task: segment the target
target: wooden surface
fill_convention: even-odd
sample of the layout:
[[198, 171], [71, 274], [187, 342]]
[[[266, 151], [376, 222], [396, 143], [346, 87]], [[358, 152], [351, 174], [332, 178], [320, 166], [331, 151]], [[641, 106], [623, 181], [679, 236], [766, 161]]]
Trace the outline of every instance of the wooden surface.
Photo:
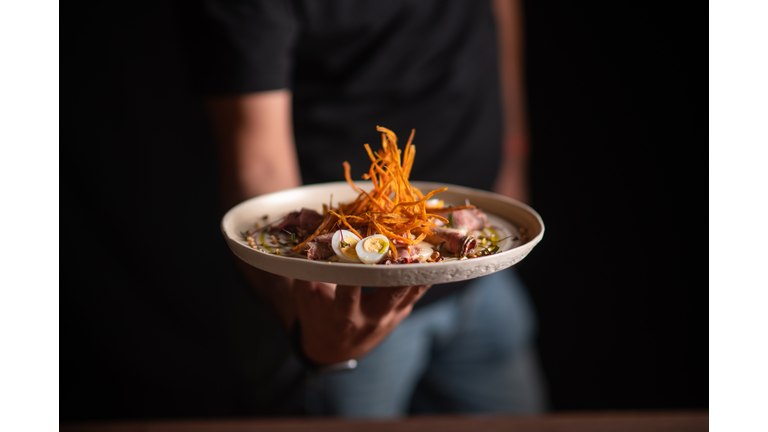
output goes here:
[[192, 420], [102, 423], [61, 425], [60, 432], [199, 432], [206, 431], [229, 432], [271, 431], [286, 432], [312, 431], [321, 432], [371, 432], [394, 431], [400, 432], [459, 431], [472, 431], [493, 432], [497, 431], [564, 432], [697, 432], [709, 430], [709, 413], [704, 412], [585, 412], [581, 413], [563, 413], [532, 417], [487, 416], [440, 416], [410, 417], [402, 419], [383, 421], [335, 419], [270, 419]]

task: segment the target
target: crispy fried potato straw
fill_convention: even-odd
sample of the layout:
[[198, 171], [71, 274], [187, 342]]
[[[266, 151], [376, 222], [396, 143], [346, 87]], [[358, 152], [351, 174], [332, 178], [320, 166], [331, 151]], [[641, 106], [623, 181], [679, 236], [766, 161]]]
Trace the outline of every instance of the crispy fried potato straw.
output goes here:
[[376, 234], [384, 235], [389, 241], [394, 260], [397, 258], [396, 244], [413, 245], [423, 240], [432, 233], [430, 227], [436, 227], [435, 221], [449, 222], [446, 218], [433, 213], [454, 210], [476, 208], [472, 206], [462, 206], [443, 208], [427, 207], [427, 201], [434, 195], [444, 191], [448, 188], [437, 189], [425, 194], [410, 185], [408, 179], [412, 169], [416, 149], [412, 142], [416, 130], [412, 130], [404, 151], [400, 150], [397, 145], [397, 136], [389, 129], [377, 125], [377, 130], [382, 133], [382, 148], [374, 153], [368, 144], [363, 145], [371, 161], [371, 166], [361, 178], [372, 181], [373, 189], [367, 192], [355, 185], [350, 175], [351, 167], [347, 161], [343, 162], [345, 180], [359, 194], [355, 201], [345, 205], [341, 204], [336, 208], [328, 208], [325, 219], [317, 230], [300, 244], [293, 248], [297, 252], [303, 249], [307, 243], [330, 228], [335, 223], [339, 221], [358, 236], [363, 237], [351, 224], [369, 235]]
[[331, 210], [330, 213], [337, 217], [343, 224], [347, 226], [348, 229], [358, 237], [361, 241], [364, 237], [357, 232], [348, 222], [346, 216], [340, 215], [335, 212]]

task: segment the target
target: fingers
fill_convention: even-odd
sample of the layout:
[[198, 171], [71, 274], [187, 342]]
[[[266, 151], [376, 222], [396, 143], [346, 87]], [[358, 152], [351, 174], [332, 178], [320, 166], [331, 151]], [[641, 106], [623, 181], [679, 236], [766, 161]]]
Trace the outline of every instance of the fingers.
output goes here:
[[300, 310], [308, 310], [311, 306], [311, 304], [316, 295], [315, 292], [315, 288], [312, 282], [295, 279], [292, 288], [292, 293], [297, 305]]
[[401, 287], [379, 287], [374, 292], [363, 295], [363, 301], [361, 306], [367, 316], [375, 318], [381, 317], [391, 312], [400, 303], [411, 287], [405, 286]]
[[402, 310], [415, 304], [427, 291], [432, 285], [421, 285], [409, 287], [407, 292], [399, 303], [397, 304], [396, 309], [398, 310]]
[[313, 284], [318, 294], [327, 299], [332, 300], [334, 297], [336, 288], [336, 284], [332, 284], [319, 282], [314, 282]]
[[334, 296], [334, 286], [335, 285], [295, 279], [291, 291], [298, 302], [304, 306], [308, 307], [324, 300], [328, 302], [332, 301]]
[[397, 287], [379, 287], [374, 292], [363, 295], [361, 307], [367, 316], [373, 318], [380, 318], [388, 314], [393, 311], [399, 312], [411, 306], [422, 297], [431, 285], [423, 285], [421, 286]]
[[351, 317], [359, 307], [361, 295], [361, 286], [355, 286], [337, 285], [335, 291], [334, 306], [337, 313], [344, 317]]
[[361, 294], [361, 286], [336, 285], [335, 290], [332, 285], [314, 282], [295, 280], [294, 291], [300, 309], [306, 313], [331, 306], [333, 315], [339, 318], [348, 319], [358, 316], [358, 311], [362, 311], [364, 315], [370, 319], [378, 320], [393, 312], [401, 312], [412, 307], [414, 303], [422, 297], [432, 285], [427, 285], [403, 287], [379, 287], [373, 293]]

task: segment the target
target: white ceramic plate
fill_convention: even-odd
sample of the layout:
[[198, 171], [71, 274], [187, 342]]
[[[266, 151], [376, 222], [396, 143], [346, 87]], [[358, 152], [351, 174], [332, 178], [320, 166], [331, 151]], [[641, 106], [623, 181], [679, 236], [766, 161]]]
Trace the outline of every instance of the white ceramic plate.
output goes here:
[[[311, 185], [260, 196], [243, 202], [229, 210], [222, 219], [221, 228], [225, 238], [234, 254], [252, 266], [275, 274], [299, 279], [348, 285], [371, 286], [405, 286], [447, 283], [477, 278], [505, 269], [521, 261], [543, 239], [544, 225], [540, 216], [529, 206], [504, 196], [485, 191], [440, 183], [410, 182], [424, 193], [447, 186], [448, 190], [432, 197], [444, 200], [447, 205], [462, 205], [467, 200], [487, 214], [489, 224], [496, 227], [500, 238], [513, 234], [517, 234], [518, 240], [507, 239], [499, 244], [503, 252], [481, 257], [447, 262], [392, 265], [371, 265], [321, 261], [312, 261], [302, 258], [282, 256], [250, 247], [240, 234], [254, 227], [254, 223], [266, 216], [268, 221], [273, 221], [303, 207], [316, 210], [321, 213], [323, 203], [328, 204], [332, 201], [334, 208], [340, 202], [351, 202], [358, 195], [346, 181]], [[357, 185], [368, 192], [373, 189], [372, 182], [358, 181]]]

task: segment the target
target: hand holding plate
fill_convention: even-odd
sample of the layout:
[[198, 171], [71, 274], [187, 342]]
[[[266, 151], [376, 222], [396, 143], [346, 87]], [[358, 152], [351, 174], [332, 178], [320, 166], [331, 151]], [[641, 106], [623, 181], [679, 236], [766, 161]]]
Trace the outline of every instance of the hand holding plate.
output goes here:
[[382, 341], [411, 311], [413, 305], [426, 291], [430, 286], [387, 287], [377, 288], [374, 292], [362, 294], [360, 286], [336, 285], [296, 280], [292, 289], [296, 302], [296, 311], [302, 330], [302, 346], [306, 357], [319, 364], [330, 364], [361, 357], [366, 354]]

